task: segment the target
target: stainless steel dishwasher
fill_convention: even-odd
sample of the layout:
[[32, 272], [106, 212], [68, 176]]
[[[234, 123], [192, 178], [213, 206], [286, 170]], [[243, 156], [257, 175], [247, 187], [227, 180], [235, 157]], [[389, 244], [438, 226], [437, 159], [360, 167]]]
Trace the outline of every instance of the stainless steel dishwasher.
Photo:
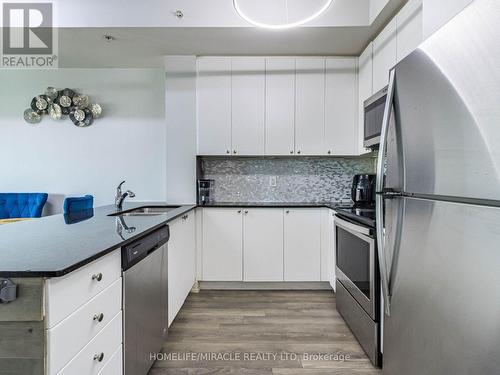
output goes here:
[[165, 226], [137, 240], [122, 248], [123, 290], [123, 303], [124, 371], [124, 375], [146, 375], [154, 362], [154, 354], [160, 352], [168, 331], [168, 259], [167, 244], [170, 235], [168, 226]]

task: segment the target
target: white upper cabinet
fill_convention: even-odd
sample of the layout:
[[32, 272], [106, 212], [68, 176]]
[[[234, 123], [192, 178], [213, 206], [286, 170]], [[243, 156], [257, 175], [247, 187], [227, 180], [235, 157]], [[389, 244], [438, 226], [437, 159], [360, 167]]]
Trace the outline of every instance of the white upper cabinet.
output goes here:
[[400, 61], [417, 48], [419, 44], [423, 41], [423, 13], [422, 0], [410, 0], [400, 11], [396, 17], [397, 27], [397, 61]]
[[321, 211], [313, 208], [309, 209], [285, 209], [284, 226], [284, 281], [321, 281]]
[[357, 77], [357, 58], [328, 58], [326, 62], [325, 124], [325, 149], [324, 153], [328, 155], [358, 155], [359, 151], [358, 132], [358, 114], [357, 110], [358, 102]]
[[397, 43], [396, 39], [397, 29], [397, 25], [396, 18], [393, 18], [376, 38], [373, 42], [373, 91], [374, 93], [385, 87], [388, 83], [390, 70], [394, 67], [397, 61]]
[[232, 61], [232, 150], [233, 154], [242, 155], [264, 155], [265, 113], [265, 58], [234, 58]]
[[269, 155], [290, 155], [295, 153], [294, 145], [295, 133], [295, 59], [287, 58], [274, 58], [266, 60], [266, 130], [265, 152]]
[[368, 99], [373, 93], [373, 86], [372, 82], [373, 78], [373, 62], [372, 58], [373, 48], [373, 43], [370, 43], [358, 59], [358, 131], [358, 149], [360, 154], [365, 153], [366, 151], [363, 146], [364, 132], [364, 101]]
[[283, 281], [283, 210], [274, 208], [254, 208], [244, 210], [243, 236], [244, 240], [243, 250], [244, 254], [244, 281], [255, 282], [260, 281], [264, 282], [279, 281]]
[[325, 59], [311, 58], [309, 59], [296, 59], [296, 127], [295, 131], [296, 137], [295, 143], [296, 153], [302, 155], [318, 155], [325, 154], [324, 150], [325, 122]]
[[198, 63], [197, 96], [198, 100], [198, 154], [203, 155], [216, 155], [229, 154], [232, 148], [231, 145], [231, 58], [199, 58]]

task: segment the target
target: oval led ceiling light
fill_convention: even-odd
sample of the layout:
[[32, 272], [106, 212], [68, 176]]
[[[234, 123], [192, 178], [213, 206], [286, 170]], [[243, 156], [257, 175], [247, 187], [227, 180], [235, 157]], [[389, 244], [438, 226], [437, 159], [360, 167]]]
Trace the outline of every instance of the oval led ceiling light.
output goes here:
[[[252, 18], [245, 14], [240, 5], [238, 0], [233, 0], [233, 5], [236, 11], [240, 17], [249, 23], [253, 25], [258, 27], [277, 30], [288, 29], [300, 26], [309, 22], [317, 18], [321, 15], [330, 7], [334, 0], [327, 0], [323, 7], [321, 8], [315, 13], [307, 17], [297, 21], [289, 23], [281, 24], [272, 24], [260, 22]], [[288, 9], [288, 0], [286, 1]]]

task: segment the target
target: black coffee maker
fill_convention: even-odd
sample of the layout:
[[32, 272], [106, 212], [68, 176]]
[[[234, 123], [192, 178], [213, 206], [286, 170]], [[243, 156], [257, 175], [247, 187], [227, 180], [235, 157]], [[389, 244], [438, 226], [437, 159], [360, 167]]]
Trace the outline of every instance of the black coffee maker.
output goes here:
[[356, 174], [353, 178], [351, 193], [351, 198], [356, 206], [372, 206], [375, 201], [375, 194], [376, 174]]

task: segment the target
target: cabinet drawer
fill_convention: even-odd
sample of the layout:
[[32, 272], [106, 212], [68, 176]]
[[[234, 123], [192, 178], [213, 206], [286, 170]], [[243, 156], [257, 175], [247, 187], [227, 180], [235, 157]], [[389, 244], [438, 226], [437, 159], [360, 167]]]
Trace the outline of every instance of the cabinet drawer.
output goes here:
[[97, 374], [99, 375], [121, 375], [123, 372], [123, 350], [122, 345], [120, 345], [109, 360], [104, 366], [102, 370]]
[[[47, 334], [48, 342], [48, 373], [52, 375], [59, 371], [91, 340], [102, 330], [121, 309], [122, 285], [122, 279], [120, 278], [111, 285], [53, 328], [48, 330]], [[71, 340], [67, 339], [71, 336]]]
[[63, 277], [49, 279], [46, 283], [46, 312], [47, 328], [52, 328], [84, 304], [113, 283], [121, 276], [121, 251], [117, 250]]
[[73, 375], [77, 374], [88, 375], [97, 375], [105, 366], [122, 342], [122, 315], [120, 311], [109, 324], [74, 357], [57, 375]]

